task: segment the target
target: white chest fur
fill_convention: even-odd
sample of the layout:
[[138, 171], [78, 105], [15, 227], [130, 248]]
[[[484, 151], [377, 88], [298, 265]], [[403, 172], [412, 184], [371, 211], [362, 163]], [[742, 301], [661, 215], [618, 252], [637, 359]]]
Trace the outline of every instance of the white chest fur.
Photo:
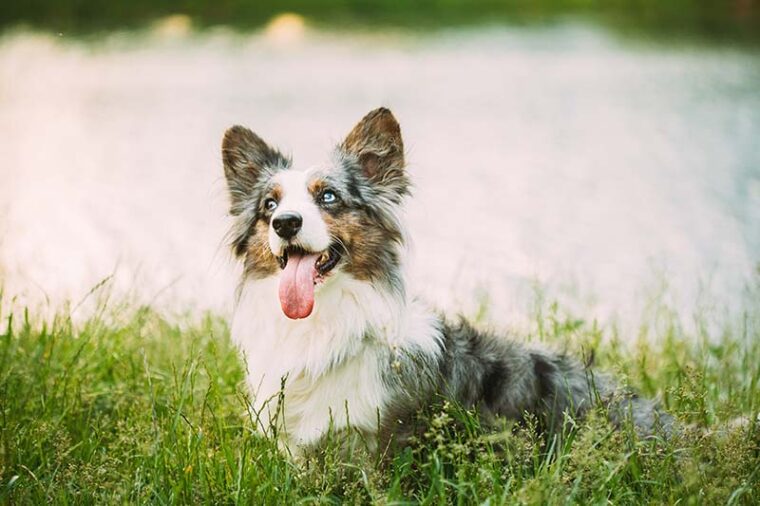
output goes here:
[[331, 425], [337, 429], [350, 425], [370, 433], [376, 430], [379, 417], [390, 397], [382, 378], [390, 365], [389, 357], [397, 350], [413, 348], [435, 354], [438, 349], [433, 314], [416, 302], [409, 304], [401, 297], [375, 288], [369, 283], [357, 281], [341, 272], [334, 272], [325, 284], [317, 287], [315, 308], [312, 314], [305, 320], [290, 320], [282, 313], [277, 296], [278, 277], [246, 282], [233, 318], [232, 335], [245, 354], [252, 397], [252, 406], [258, 417], [260, 429], [267, 430], [274, 423], [290, 445], [314, 443]]

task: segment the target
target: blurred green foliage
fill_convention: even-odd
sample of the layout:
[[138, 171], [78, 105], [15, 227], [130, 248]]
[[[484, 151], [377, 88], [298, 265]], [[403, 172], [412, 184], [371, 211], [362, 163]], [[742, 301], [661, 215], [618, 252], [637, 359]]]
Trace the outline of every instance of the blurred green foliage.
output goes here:
[[18, 24], [71, 33], [85, 33], [103, 30], [140, 27], [160, 17], [175, 14], [186, 14], [200, 27], [222, 24], [247, 29], [259, 27], [276, 14], [287, 11], [302, 14], [315, 24], [336, 28], [366, 28], [392, 26], [415, 28], [431, 28], [488, 22], [527, 23], [544, 22], [571, 15], [594, 19], [623, 30], [637, 30], [662, 35], [689, 35], [736, 40], [760, 40], [760, 1], [755, 0], [422, 0], [405, 2], [396, 0], [180, 0], [118, 0], [107, 2], [95, 0], [12, 0], [0, 2], [0, 26], [7, 28]]

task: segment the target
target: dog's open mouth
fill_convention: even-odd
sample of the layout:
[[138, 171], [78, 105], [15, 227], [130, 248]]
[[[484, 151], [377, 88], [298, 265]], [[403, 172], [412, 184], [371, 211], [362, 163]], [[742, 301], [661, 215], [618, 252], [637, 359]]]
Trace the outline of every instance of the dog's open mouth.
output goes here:
[[341, 253], [339, 249], [336, 245], [332, 245], [328, 248], [320, 253], [313, 253], [297, 246], [288, 246], [283, 252], [282, 256], [276, 256], [281, 269], [285, 270], [291, 257], [296, 260], [308, 256], [312, 257], [317, 256], [314, 266], [316, 271], [321, 278], [332, 270], [337, 264], [341, 258]]
[[277, 257], [282, 271], [280, 278], [279, 296], [282, 309], [286, 316], [292, 319], [299, 319], [308, 317], [312, 313], [314, 302], [314, 289], [316, 285], [324, 280], [325, 276], [336, 267], [342, 257], [340, 249], [335, 245], [321, 252], [311, 252], [298, 247], [292, 246], [287, 247], [281, 256]]

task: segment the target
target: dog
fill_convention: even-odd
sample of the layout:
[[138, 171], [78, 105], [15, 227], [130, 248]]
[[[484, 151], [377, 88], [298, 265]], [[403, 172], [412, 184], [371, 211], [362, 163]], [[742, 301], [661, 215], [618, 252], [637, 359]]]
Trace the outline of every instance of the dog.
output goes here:
[[513, 339], [478, 330], [463, 318], [447, 319], [409, 293], [405, 277], [406, 241], [402, 209], [411, 187], [399, 124], [389, 109], [381, 108], [369, 112], [334, 150], [329, 165], [298, 171], [291, 160], [246, 127], [234, 126], [223, 135], [222, 158], [230, 202], [230, 246], [242, 269], [231, 327], [232, 337], [246, 356], [252, 409], [263, 432], [275, 433], [279, 442], [296, 454], [314, 446], [331, 430], [357, 430], [372, 451], [404, 443], [422, 409], [443, 399], [476, 411], [483, 419], [524, 421], [526, 414], [536, 418], [547, 431], [558, 431], [566, 416], [579, 417], [599, 402], [607, 408], [612, 424], [621, 425], [627, 418], [642, 435], [671, 431], [673, 420], [657, 403], [618, 386], [613, 379], [567, 356], [527, 346]]

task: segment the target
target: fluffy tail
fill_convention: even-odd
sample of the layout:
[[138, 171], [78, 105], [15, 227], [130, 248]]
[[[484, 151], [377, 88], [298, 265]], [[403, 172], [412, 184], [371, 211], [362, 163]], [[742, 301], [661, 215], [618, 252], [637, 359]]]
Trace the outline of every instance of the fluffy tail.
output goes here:
[[487, 413], [521, 420], [526, 412], [535, 415], [545, 428], [552, 431], [561, 430], [566, 415], [581, 416], [593, 406], [601, 404], [607, 407], [611, 422], [619, 427], [629, 420], [641, 436], [659, 434], [669, 437], [675, 429], [674, 419], [661, 409], [656, 401], [640, 397], [636, 392], [621, 387], [607, 374], [599, 373], [568, 356], [530, 348], [522, 344], [478, 331], [462, 319], [456, 324], [443, 326], [443, 344], [441, 368], [442, 390], [449, 397], [465, 406], [474, 406]]

